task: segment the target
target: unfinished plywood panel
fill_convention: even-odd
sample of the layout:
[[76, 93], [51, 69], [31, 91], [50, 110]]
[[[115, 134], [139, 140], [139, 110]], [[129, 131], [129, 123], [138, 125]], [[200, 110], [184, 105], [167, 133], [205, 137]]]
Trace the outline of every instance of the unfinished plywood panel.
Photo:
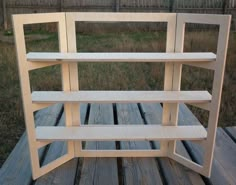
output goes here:
[[[24, 24], [30, 24], [48, 22], [55, 22], [58, 24], [59, 34], [59, 40], [60, 52], [66, 52], [67, 50], [66, 34], [65, 15], [64, 13], [55, 13], [53, 17], [48, 14], [32, 14], [28, 16], [24, 15], [13, 15], [14, 34], [16, 43], [17, 56], [22, 93], [22, 97], [24, 104], [23, 103], [25, 117], [26, 129], [28, 138], [32, 170], [34, 179], [46, 173], [72, 157], [69, 153], [68, 156], [59, 160], [55, 161], [46, 167], [41, 169], [39, 163], [38, 150], [39, 146], [35, 138], [34, 119], [34, 113], [35, 109], [32, 108], [32, 101], [30, 95], [31, 94], [29, 76], [29, 66], [27, 66], [25, 39], [24, 36]], [[65, 84], [63, 89], [67, 88]], [[65, 83], [65, 78], [63, 78], [63, 79]]]

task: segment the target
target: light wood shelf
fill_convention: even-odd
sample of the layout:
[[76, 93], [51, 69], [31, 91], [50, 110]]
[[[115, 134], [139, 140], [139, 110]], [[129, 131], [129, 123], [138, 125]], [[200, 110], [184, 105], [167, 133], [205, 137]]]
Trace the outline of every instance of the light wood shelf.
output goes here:
[[112, 126], [90, 125], [86, 126], [74, 127], [51, 127], [47, 126], [43, 127], [36, 127], [36, 137], [38, 141], [59, 141], [70, 140], [91, 141], [108, 141], [115, 140], [119, 141], [124, 140], [130, 141], [128, 140], [201, 140], [207, 138], [207, 133], [204, 127], [199, 125], [193, 126], [172, 126], [150, 125], [136, 125], [128, 125], [120, 126], [122, 125]]
[[171, 103], [207, 103], [211, 101], [211, 95], [206, 91], [71, 91], [67, 92], [61, 91], [34, 91], [32, 94], [32, 99], [33, 103], [91, 103], [134, 103], [141, 102], [152, 103], [156, 102]]
[[216, 56], [214, 53], [208, 52], [194, 53], [196, 52], [188, 53], [146, 53], [130, 52], [126, 52], [96, 53], [91, 52], [89, 53], [76, 53], [44, 52], [31, 52], [27, 54], [27, 60], [31, 62], [177, 62], [181, 63], [190, 62], [211, 62], [216, 60]]

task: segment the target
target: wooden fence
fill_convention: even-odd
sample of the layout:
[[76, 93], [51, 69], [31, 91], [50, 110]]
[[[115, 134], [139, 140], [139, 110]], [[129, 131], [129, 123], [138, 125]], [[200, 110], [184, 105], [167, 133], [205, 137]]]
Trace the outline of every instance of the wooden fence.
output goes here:
[[0, 8], [0, 26], [6, 30], [11, 28], [11, 14], [33, 13], [54, 12], [66, 11], [64, 12], [73, 11], [104, 11], [109, 12], [113, 11], [120, 12], [184, 12], [193, 13], [228, 14], [232, 14], [232, 29], [236, 31], [236, 0], [104, 0], [63, 0], [20, 0], [22, 1], [14, 0], [0, 0], [1, 3]]

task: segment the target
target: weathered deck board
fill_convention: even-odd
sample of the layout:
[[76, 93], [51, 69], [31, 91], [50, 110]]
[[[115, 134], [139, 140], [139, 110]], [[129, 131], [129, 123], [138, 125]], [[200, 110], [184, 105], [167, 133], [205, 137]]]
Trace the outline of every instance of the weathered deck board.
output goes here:
[[[154, 158], [122, 158], [123, 171], [124, 177], [124, 183], [127, 185], [147, 184], [151, 185], [155, 185], [162, 184], [161, 176], [160, 175], [156, 161]], [[139, 108], [138, 108], [137, 104], [117, 104], [117, 112], [118, 124], [142, 124], [144, 123], [140, 114]], [[149, 142], [145, 141], [130, 141], [125, 142], [120, 142], [120, 145], [121, 149], [150, 149], [151, 147]]]
[[[26, 133], [24, 133], [7, 159], [0, 170], [0, 184], [3, 185], [8, 185], [13, 184], [11, 185], [20, 184], [30, 184], [32, 181], [32, 174], [31, 169], [29, 152], [27, 138]], [[56, 124], [61, 115], [60, 113], [62, 110], [62, 104], [58, 104], [51, 107], [42, 110], [37, 112], [35, 116], [35, 124], [39, 126], [51, 125], [52, 126]], [[39, 158], [41, 159], [45, 150], [45, 146], [39, 150]]]
[[[193, 171], [188, 169], [171, 159], [165, 158], [159, 158], [159, 163], [161, 168], [163, 172], [164, 178], [166, 183], [175, 185], [180, 184], [178, 185], [186, 184], [190, 184], [201, 185], [205, 184], [202, 179], [200, 175]], [[141, 104], [141, 108], [145, 119], [148, 125], [149, 124], [160, 124], [162, 121], [162, 107], [158, 104]], [[177, 142], [176, 150], [177, 152], [185, 157], [190, 158], [190, 157], [184, 146], [181, 142]], [[154, 145], [157, 150], [160, 146], [159, 142], [154, 142]]]
[[[41, 177], [35, 182], [35, 185], [52, 185], [50, 184], [59, 185], [64, 185], [64, 184], [68, 185], [72, 185], [74, 184], [77, 168], [78, 159], [76, 158], [73, 159], [57, 168], [56, 169]], [[50, 146], [46, 154], [46, 156], [43, 162], [43, 165], [47, 164], [48, 162], [52, 161], [61, 156], [65, 154], [67, 150], [67, 144], [64, 142], [55, 142], [50, 145]], [[84, 124], [87, 110], [87, 104], [81, 104], [80, 107], [81, 123]], [[65, 124], [65, 119], [64, 114], [63, 114], [58, 124], [58, 126], [66, 125]]]
[[[113, 184], [117, 185], [123, 182], [126, 184], [182, 184], [205, 184], [200, 175], [167, 158], [158, 158], [157, 161], [153, 158], [121, 158], [122, 164], [118, 166], [116, 158], [84, 158], [82, 169], [78, 164], [78, 157], [64, 164], [35, 181], [35, 185], [44, 184], [44, 185], [51, 184], [66, 184], [71, 185], [75, 183], [80, 185], [87, 184]], [[213, 163], [211, 178], [208, 179], [209, 183], [218, 185], [225, 184], [236, 184], [236, 178], [235, 174], [236, 168], [236, 142], [232, 140], [236, 137], [235, 130], [236, 127], [230, 127], [224, 129], [218, 128], [217, 132], [215, 152]], [[25, 132], [0, 170], [0, 185], [28, 184], [32, 183], [30, 162], [29, 158], [27, 138]], [[148, 124], [160, 124], [162, 119], [161, 117], [162, 107], [158, 104], [140, 104], [139, 108], [137, 104], [117, 104], [117, 119], [119, 124], [144, 124], [144, 122]], [[35, 116], [36, 125], [63, 125], [62, 104], [38, 111]], [[116, 117], [113, 113], [112, 105], [103, 104], [103, 105], [95, 104], [91, 106], [89, 117], [89, 123], [92, 124], [110, 123], [114, 124], [114, 120]], [[66, 145], [62, 142], [55, 142], [48, 146], [48, 149], [45, 153], [45, 147], [40, 150], [39, 154], [43, 164], [48, 162], [63, 154], [66, 150]], [[192, 156], [196, 162], [201, 163], [203, 151], [199, 145], [189, 142], [185, 142], [186, 148], [181, 142], [177, 142], [177, 152], [187, 157]], [[179, 124], [184, 125], [189, 124], [198, 125], [199, 121], [197, 119], [186, 106], [182, 104], [179, 110]], [[120, 142], [121, 149], [140, 149], [151, 148], [150, 143], [146, 141], [139, 142]], [[116, 149], [115, 142], [88, 142], [85, 148], [92, 149]], [[87, 110], [87, 104], [82, 104], [80, 109], [81, 113], [81, 120], [84, 124]], [[154, 146], [158, 148], [159, 142], [154, 142]], [[123, 180], [119, 182], [122, 177], [119, 178], [118, 175], [123, 175]], [[81, 174], [76, 172], [82, 170]], [[141, 115], [139, 109], [141, 107]], [[41, 158], [45, 154], [45, 158]]]
[[[157, 104], [149, 104], [141, 103], [140, 106], [142, 113], [143, 116], [145, 121], [146, 121], [146, 124], [150, 124], [150, 125], [154, 124], [161, 125], [162, 121], [162, 108], [160, 104], [159, 103]], [[155, 141], [154, 144], [155, 148], [158, 149], [160, 148], [160, 143], [157, 141]]]
[[[117, 162], [116, 158], [84, 158], [82, 170], [81, 174], [80, 185], [87, 185], [91, 184], [96, 185], [118, 185], [118, 175]], [[88, 123], [91, 124], [114, 124], [114, 122], [113, 109], [112, 104], [92, 104], [90, 110], [89, 120]], [[86, 149], [116, 149], [116, 146], [114, 141], [107, 141], [105, 142], [86, 142], [85, 150]]]
[[230, 134], [230, 136], [234, 141], [235, 143], [236, 141], [236, 126], [232, 127], [226, 127], [225, 129], [228, 134], [229, 136]]
[[[217, 131], [216, 139], [216, 143], [214, 153], [214, 157], [213, 161], [211, 177], [208, 179], [211, 183], [215, 185], [230, 184], [236, 184], [236, 178], [235, 174], [236, 168], [236, 145], [233, 141], [222, 128], [218, 128]], [[186, 142], [187, 147], [189, 151], [193, 157], [195, 161], [201, 164], [203, 159], [203, 150], [198, 144], [194, 144], [191, 142]], [[181, 107], [184, 113], [184, 116], [191, 120], [192, 119], [196, 119], [196, 117], [189, 111], [185, 105], [180, 105], [183, 107]]]

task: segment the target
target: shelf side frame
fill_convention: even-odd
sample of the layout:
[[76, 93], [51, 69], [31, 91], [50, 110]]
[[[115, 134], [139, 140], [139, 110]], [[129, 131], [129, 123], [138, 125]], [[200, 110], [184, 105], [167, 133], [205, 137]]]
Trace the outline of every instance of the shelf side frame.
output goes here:
[[[76, 53], [77, 51], [77, 47], [76, 32], [75, 19], [72, 15], [71, 17], [72, 14], [65, 13], [66, 28], [67, 36], [66, 34], [67, 40], [67, 51], [72, 53]], [[70, 91], [79, 91], [79, 81], [78, 68], [78, 64], [76, 63], [68, 63], [69, 71], [69, 77]], [[71, 108], [71, 126], [78, 126], [78, 128], [81, 124], [80, 119], [80, 104], [78, 103], [69, 103], [69, 104]], [[74, 149], [74, 156], [77, 156], [82, 150], [82, 142], [80, 141], [73, 141]]]
[[[34, 64], [27, 62], [26, 51], [26, 46], [24, 34], [24, 25], [30, 24], [49, 23], [56, 23], [58, 27], [59, 49], [60, 52], [67, 52], [67, 43], [66, 32], [65, 17], [65, 13], [47, 13], [45, 14], [26, 14], [14, 15], [12, 16], [14, 33], [15, 39], [16, 50], [18, 63], [19, 75], [21, 87], [21, 92], [23, 101], [23, 105], [25, 120], [26, 129], [28, 140], [30, 157], [31, 161], [32, 175], [33, 179], [36, 179], [54, 169], [64, 163], [68, 161], [74, 157], [74, 147], [71, 143], [73, 142], [68, 142], [68, 149], [66, 154], [44, 166], [40, 166], [38, 153], [38, 149], [46, 145], [51, 143], [48, 142], [39, 142], [36, 140], [36, 136], [34, 120], [34, 112], [41, 109], [53, 104], [50, 104], [34, 106], [32, 102], [30, 82], [29, 75], [29, 71], [40, 68], [50, 66], [56, 64]], [[63, 91], [70, 91], [69, 71], [68, 64], [61, 64], [62, 76], [62, 81]], [[64, 108], [66, 113], [65, 122], [67, 126], [71, 123], [71, 107], [66, 105]]]
[[[176, 26], [177, 14], [174, 19], [169, 23], [171, 24], [167, 24], [167, 33], [166, 48], [166, 52], [175, 52], [176, 29], [177, 24]], [[163, 103], [162, 123], [163, 126], [171, 124], [171, 125], [175, 125], [175, 119], [177, 119], [177, 117], [173, 114], [176, 114], [172, 111], [177, 111], [176, 106], [178, 104], [167, 103]], [[165, 63], [164, 82], [164, 91], [170, 91], [174, 90], [173, 87], [173, 79], [175, 64], [173, 63]], [[169, 149], [168, 150], [169, 141], [161, 141], [160, 144], [160, 150], [167, 156]]]
[[[200, 143], [202, 146], [204, 151], [203, 160], [203, 164], [199, 165], [195, 163], [190, 160], [183, 157], [175, 152], [175, 146], [176, 142], [172, 142], [169, 146], [169, 157], [175, 160], [185, 166], [205, 176], [210, 177], [213, 159], [217, 126], [218, 121], [221, 98], [223, 84], [223, 80], [225, 68], [226, 58], [230, 28], [231, 19], [231, 15], [214, 15], [192, 14], [188, 14], [178, 13], [177, 16], [176, 42], [175, 47], [175, 52], [183, 52], [184, 40], [185, 24], [188, 23], [207, 24], [218, 25], [219, 27], [218, 41], [217, 46], [216, 61], [213, 67], [209, 68], [206, 66], [195, 64], [192, 66], [208, 68], [214, 71], [212, 91], [212, 98], [211, 102], [204, 105], [198, 107], [209, 111], [208, 126], [207, 136], [206, 140], [201, 141]], [[174, 114], [176, 117], [177, 109], [176, 107]], [[173, 85], [181, 85], [176, 83]], [[177, 126], [177, 119], [175, 123]], [[173, 78], [173, 83], [175, 80]]]
[[[167, 35], [166, 48], [166, 52], [174, 52], [175, 42], [176, 19], [176, 13], [155, 13], [151, 14], [143, 13], [134, 13], [136, 14], [128, 13], [97, 13], [71, 12], [67, 12], [66, 15], [67, 23], [69, 22], [71, 23], [66, 25], [72, 27], [68, 27], [66, 28], [70, 30], [66, 32], [69, 34], [70, 33], [74, 36], [69, 36], [68, 39], [68, 47], [72, 47], [68, 50], [75, 53], [76, 49], [75, 27], [75, 22], [79, 21], [94, 22], [149, 22], [166, 22], [167, 24]], [[160, 148], [160, 154], [165, 155], [167, 155], [167, 149], [166, 145], [162, 145]], [[165, 64], [170, 72], [166, 75], [167, 76], [171, 73], [173, 64]], [[80, 156], [81, 150], [77, 148], [75, 152], [76, 156]], [[163, 142], [161, 143], [169, 143], [167, 142], [161, 141]], [[72, 72], [73, 75], [76, 72]], [[72, 80], [71, 83], [75, 83]], [[75, 82], [77, 83], [76, 79]]]

